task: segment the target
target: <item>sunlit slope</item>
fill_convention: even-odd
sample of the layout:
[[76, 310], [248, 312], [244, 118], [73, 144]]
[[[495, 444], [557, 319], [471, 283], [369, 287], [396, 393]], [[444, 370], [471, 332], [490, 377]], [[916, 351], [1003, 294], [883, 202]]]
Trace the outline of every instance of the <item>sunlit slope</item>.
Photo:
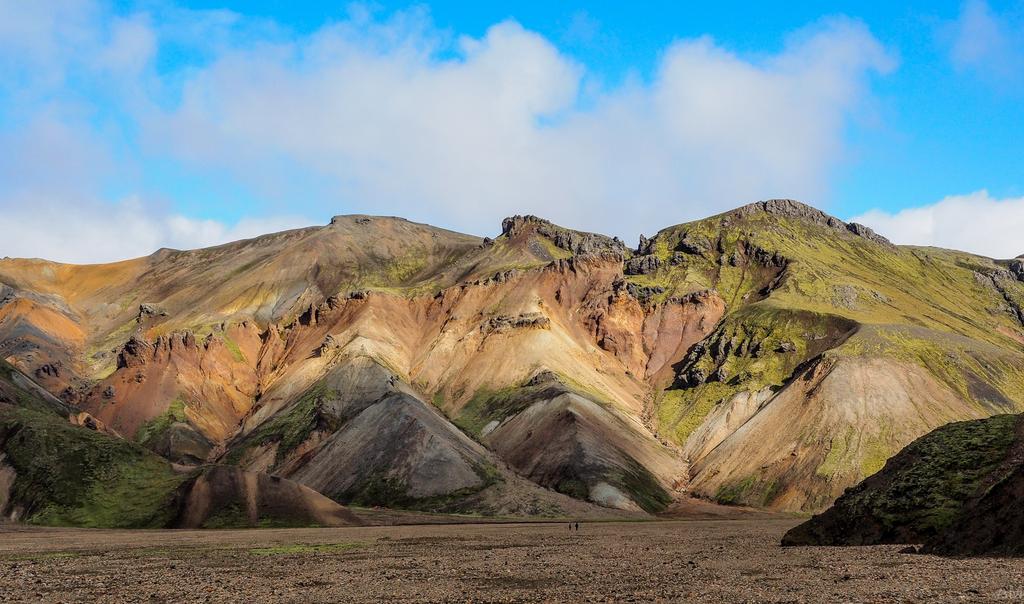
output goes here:
[[916, 437], [946, 422], [1020, 409], [1024, 403], [1021, 306], [1024, 288], [1011, 264], [949, 250], [895, 246], [860, 225], [848, 225], [796, 201], [779, 200], [747, 206], [736, 211], [659, 232], [630, 263], [633, 282], [665, 289], [665, 295], [711, 286], [729, 304], [727, 314], [708, 339], [693, 347], [678, 368], [675, 384], [659, 396], [657, 419], [662, 434], [680, 445], [691, 464], [692, 488], [698, 493], [724, 501], [805, 510], [821, 509], [851, 484], [879, 469], [885, 460]]

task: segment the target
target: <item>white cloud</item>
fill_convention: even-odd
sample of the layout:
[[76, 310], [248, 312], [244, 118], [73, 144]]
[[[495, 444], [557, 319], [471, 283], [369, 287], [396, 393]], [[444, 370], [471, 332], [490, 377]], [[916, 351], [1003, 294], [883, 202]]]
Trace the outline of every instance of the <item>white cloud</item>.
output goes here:
[[585, 69], [559, 52], [549, 41], [513, 22], [498, 23], [481, 39], [460, 38], [453, 58], [438, 59], [444, 48], [420, 29], [383, 26], [369, 33], [338, 25], [297, 41], [228, 54], [187, 80], [180, 107], [147, 121], [151, 141], [173, 141], [175, 153], [199, 165], [224, 165], [239, 179], [255, 173], [262, 179], [282, 155], [336, 182], [336, 194], [361, 211], [395, 213], [480, 233], [492, 233], [503, 215], [532, 211], [574, 226], [634, 237], [638, 233], [767, 196], [791, 196], [815, 199], [826, 193], [831, 169], [842, 158], [844, 126], [867, 95], [867, 74], [891, 68], [891, 59], [861, 23], [845, 20], [828, 20], [798, 34], [780, 54], [753, 62], [730, 53], [708, 38], [680, 41], [667, 49], [653, 83], [597, 92], [581, 106]]
[[1024, 253], [1024, 240], [1020, 237], [1024, 230], [1024, 197], [996, 199], [983, 190], [969, 194], [947, 197], [932, 205], [906, 209], [893, 213], [877, 210], [873, 210], [852, 219], [871, 227], [896, 243], [935, 246], [968, 251], [995, 258], [1012, 258]]
[[103, 141], [78, 122], [55, 110], [41, 113], [30, 123], [12, 133], [0, 134], [0, 149], [17, 151], [0, 153], [0, 256], [23, 257], [43, 257], [51, 260], [78, 263], [106, 262], [147, 255], [162, 247], [188, 249], [208, 246], [276, 231], [310, 225], [312, 221], [298, 216], [285, 216], [245, 219], [233, 224], [187, 217], [173, 212], [164, 201], [134, 197], [114, 202], [103, 199], [103, 180], [112, 175], [124, 177], [117, 169], [117, 161]]
[[[82, 0], [79, 9], [54, 18], [22, 19], [33, 33], [0, 43], [0, 63], [26, 79], [45, 72], [24, 89], [45, 91], [23, 99], [16, 109], [38, 122], [40, 114], [67, 135], [61, 144], [41, 145], [37, 155], [0, 154], [0, 166], [28, 163], [50, 175], [0, 182], [0, 206], [6, 221], [29, 221], [31, 213], [15, 207], [28, 198], [71, 210], [47, 215], [55, 229], [66, 234], [59, 245], [47, 238], [0, 246], [0, 252], [88, 260], [143, 253], [146, 245], [177, 246], [238, 235], [232, 227], [189, 220], [166, 206], [166, 191], [145, 191], [138, 176], [149, 162], [167, 162], [182, 171], [226, 179], [232, 187], [254, 190], [268, 201], [250, 215], [324, 215], [351, 212], [393, 214], [478, 234], [494, 234], [504, 215], [532, 212], [564, 224], [635, 239], [637, 234], [767, 197], [784, 196], [816, 201], [827, 195], [832, 169], [844, 159], [844, 131], [852, 116], [871, 101], [870, 76], [893, 67], [887, 52], [861, 23], [845, 19], [824, 20], [794, 34], [780, 52], [754, 59], [733, 54], [710, 38], [680, 40], [665, 50], [653, 78], [608, 89], [547, 39], [511, 21], [492, 26], [482, 38], [451, 37], [435, 29], [424, 12], [401, 13], [382, 23], [363, 13], [303, 36], [226, 12], [194, 14], [175, 8], [168, 14], [113, 16]], [[85, 234], [75, 207], [128, 207], [109, 200], [110, 184], [139, 200], [140, 214], [159, 218], [138, 224], [123, 216], [118, 219], [142, 235], [97, 245]], [[157, 72], [152, 62], [164, 46], [203, 57], [177, 70]], [[74, 94], [61, 82], [71, 72], [97, 89], [110, 79], [116, 83], [102, 100]], [[0, 120], [0, 135], [27, 141], [32, 129], [22, 125], [4, 134]], [[17, 11], [9, 0], [0, 0], [0, 16]], [[59, 99], [44, 116], [36, 106], [48, 99]]]
[[109, 44], [97, 53], [97, 65], [117, 73], [137, 74], [148, 66], [156, 50], [156, 37], [155, 33], [144, 16], [135, 16], [131, 18], [115, 18], [112, 24]]
[[985, 0], [969, 0], [963, 4], [961, 13], [949, 32], [951, 61], [957, 69], [974, 72], [1001, 88], [1021, 83], [1021, 72], [1024, 67], [1024, 24], [1007, 15], [995, 14]]
[[135, 198], [115, 203], [77, 200], [75, 204], [20, 195], [14, 204], [4, 212], [4, 219], [16, 227], [4, 230], [4, 239], [0, 251], [4, 255], [14, 257], [44, 257], [49, 260], [77, 263], [107, 262], [147, 255], [160, 248], [189, 249], [205, 247], [252, 237], [262, 234], [310, 225], [308, 218], [286, 216], [243, 220], [230, 226], [218, 221], [195, 219], [171, 213], [163, 213]]

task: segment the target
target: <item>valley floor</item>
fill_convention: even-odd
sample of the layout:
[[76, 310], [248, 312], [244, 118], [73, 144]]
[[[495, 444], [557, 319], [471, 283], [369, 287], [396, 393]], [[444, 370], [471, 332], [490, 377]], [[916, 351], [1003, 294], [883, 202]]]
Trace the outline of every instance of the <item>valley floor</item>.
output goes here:
[[737, 520], [584, 523], [578, 532], [570, 532], [565, 523], [398, 526], [336, 529], [280, 529], [204, 531], [114, 531], [33, 528], [0, 524], [0, 602], [136, 601], [245, 602], [593, 601], [854, 602], [1018, 601], [1024, 598], [1024, 560], [979, 559], [957, 560], [898, 553], [901, 547], [827, 548], [779, 548], [779, 538], [797, 519], [752, 518]]

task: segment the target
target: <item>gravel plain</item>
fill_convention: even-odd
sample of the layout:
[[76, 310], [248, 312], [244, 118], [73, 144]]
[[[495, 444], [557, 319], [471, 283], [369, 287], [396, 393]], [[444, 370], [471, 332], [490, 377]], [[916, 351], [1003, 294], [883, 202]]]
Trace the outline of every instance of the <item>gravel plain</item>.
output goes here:
[[0, 602], [624, 602], [1008, 602], [1024, 600], [1024, 559], [953, 559], [902, 553], [902, 546], [847, 548], [780, 548], [779, 539], [798, 519], [762, 519], [584, 523], [576, 533], [564, 523], [540, 523], [202, 531], [123, 531], [40, 528], [0, 524]]

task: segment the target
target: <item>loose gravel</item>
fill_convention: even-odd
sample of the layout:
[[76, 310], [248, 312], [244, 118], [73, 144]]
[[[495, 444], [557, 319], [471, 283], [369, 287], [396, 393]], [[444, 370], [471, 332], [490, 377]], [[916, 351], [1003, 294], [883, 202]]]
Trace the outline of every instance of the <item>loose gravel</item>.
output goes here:
[[328, 529], [280, 529], [208, 531], [111, 531], [0, 526], [0, 602], [666, 602], [1007, 602], [1024, 600], [1024, 559], [952, 559], [903, 553], [901, 546], [845, 548], [780, 548], [779, 538], [797, 519], [747, 519], [737, 520], [583, 523], [577, 533], [564, 524], [405, 526]]

